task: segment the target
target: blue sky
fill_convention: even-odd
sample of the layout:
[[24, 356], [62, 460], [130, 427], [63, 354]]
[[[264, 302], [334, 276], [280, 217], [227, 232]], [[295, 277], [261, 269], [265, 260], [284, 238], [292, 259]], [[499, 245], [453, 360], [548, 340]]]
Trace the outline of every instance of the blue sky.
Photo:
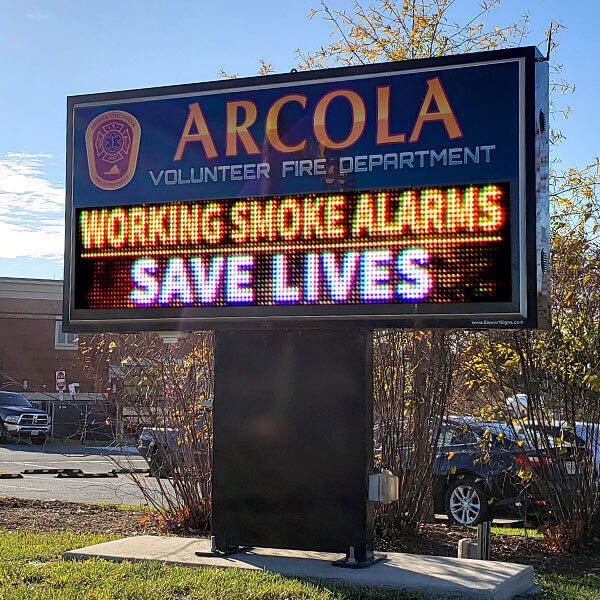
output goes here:
[[[243, 76], [255, 75], [261, 58], [273, 63], [276, 72], [287, 72], [297, 64], [295, 50], [311, 51], [328, 43], [331, 25], [318, 18], [308, 19], [310, 8], [318, 8], [318, 0], [223, 0], [219, 2], [146, 0], [123, 0], [117, 4], [66, 0], [1, 0], [0, 53], [2, 64], [0, 83], [0, 276], [62, 278], [64, 199], [66, 100], [68, 95], [220, 79], [220, 69]], [[600, 3], [595, 0], [580, 0], [568, 3], [557, 0], [505, 0], [487, 22], [502, 27], [529, 11], [531, 31], [523, 45], [543, 44], [545, 30], [552, 19], [565, 26], [556, 39], [560, 45], [554, 59], [565, 67], [561, 77], [576, 84], [575, 94], [558, 99], [559, 105], [574, 107], [568, 119], [555, 122], [564, 132], [568, 140], [552, 152], [566, 166], [585, 166], [599, 154], [597, 136], [600, 131], [600, 116], [597, 109], [599, 88], [596, 61], [600, 48], [597, 24], [600, 20]], [[462, 24], [477, 13], [478, 1], [457, 0], [453, 8], [454, 19]], [[351, 1], [331, 0], [329, 8], [351, 10]]]

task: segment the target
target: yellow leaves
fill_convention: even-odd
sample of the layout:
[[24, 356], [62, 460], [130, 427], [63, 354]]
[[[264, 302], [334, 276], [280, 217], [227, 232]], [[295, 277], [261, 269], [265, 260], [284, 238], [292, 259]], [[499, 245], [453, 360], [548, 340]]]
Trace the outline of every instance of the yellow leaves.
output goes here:
[[533, 475], [531, 471], [529, 470], [520, 469], [517, 473], [517, 477], [523, 481], [526, 482], [531, 480]]
[[452, 2], [445, 0], [428, 0], [398, 3], [387, 0], [378, 0], [377, 4], [367, 7], [357, 2], [348, 13], [342, 10], [331, 11], [323, 0], [320, 9], [312, 9], [309, 14], [310, 20], [319, 14], [324, 20], [333, 24], [334, 28], [330, 35], [333, 39], [329, 46], [311, 54], [303, 55], [298, 49], [297, 54], [301, 60], [300, 69], [311, 69], [317, 64], [325, 66], [330, 62], [349, 65], [403, 60], [464, 53], [475, 50], [495, 48], [519, 40], [527, 24], [527, 17], [506, 27], [486, 27], [483, 20], [475, 21], [481, 16], [491, 11], [496, 4], [496, 0], [487, 2], [475, 17], [468, 15], [463, 26], [453, 24], [448, 15]]
[[584, 385], [594, 392], [600, 391], [600, 378], [595, 374], [587, 374], [583, 379]]
[[571, 290], [567, 292], [567, 293], [564, 297], [563, 301], [566, 307], [567, 306], [568, 307], [572, 305], [574, 297], [573, 291]]
[[227, 79], [236, 79], [238, 76], [239, 75], [235, 73], [231, 74], [227, 72], [223, 69], [221, 67], [220, 72], [220, 74], [222, 78]]

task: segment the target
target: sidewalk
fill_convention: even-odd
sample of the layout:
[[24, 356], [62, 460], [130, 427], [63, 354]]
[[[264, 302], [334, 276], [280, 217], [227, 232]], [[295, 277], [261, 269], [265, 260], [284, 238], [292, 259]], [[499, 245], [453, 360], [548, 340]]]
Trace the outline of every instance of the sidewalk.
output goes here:
[[259, 548], [246, 553], [239, 553], [229, 557], [197, 556], [195, 552], [209, 553], [210, 545], [209, 540], [204, 538], [182, 538], [162, 536], [138, 536], [99, 544], [76, 550], [65, 552], [62, 558], [72, 560], [84, 560], [88, 558], [103, 558], [108, 560], [125, 561], [155, 560], [163, 563], [195, 567], [239, 568], [253, 570], [264, 570], [292, 577], [333, 581], [340, 584], [410, 590], [433, 595], [455, 595], [484, 600], [508, 600], [516, 596], [540, 591], [534, 583], [533, 567], [508, 563], [394, 553], [387, 553], [387, 559], [366, 569], [349, 569], [332, 566], [332, 562], [342, 557], [336, 554]]

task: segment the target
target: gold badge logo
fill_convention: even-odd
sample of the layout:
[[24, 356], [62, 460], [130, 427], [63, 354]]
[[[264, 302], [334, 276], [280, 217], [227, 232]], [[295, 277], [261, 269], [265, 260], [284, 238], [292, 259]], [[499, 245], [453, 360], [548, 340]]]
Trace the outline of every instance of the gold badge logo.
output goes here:
[[90, 178], [97, 187], [106, 190], [115, 190], [123, 187], [131, 180], [135, 172], [141, 135], [141, 130], [138, 120], [132, 115], [123, 111], [109, 111], [98, 116], [88, 125], [85, 137]]

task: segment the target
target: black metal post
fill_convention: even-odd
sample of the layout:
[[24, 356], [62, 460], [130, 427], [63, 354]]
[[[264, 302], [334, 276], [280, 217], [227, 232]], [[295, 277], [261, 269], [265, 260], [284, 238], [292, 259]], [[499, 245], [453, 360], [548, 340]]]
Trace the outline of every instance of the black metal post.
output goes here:
[[367, 498], [368, 478], [373, 466], [372, 363], [372, 336], [369, 330], [319, 330], [285, 331], [223, 331], [216, 333], [213, 459], [212, 530], [214, 551], [226, 552], [245, 546], [252, 546], [338, 552], [353, 556], [355, 563], [366, 564], [373, 558], [373, 507]]

